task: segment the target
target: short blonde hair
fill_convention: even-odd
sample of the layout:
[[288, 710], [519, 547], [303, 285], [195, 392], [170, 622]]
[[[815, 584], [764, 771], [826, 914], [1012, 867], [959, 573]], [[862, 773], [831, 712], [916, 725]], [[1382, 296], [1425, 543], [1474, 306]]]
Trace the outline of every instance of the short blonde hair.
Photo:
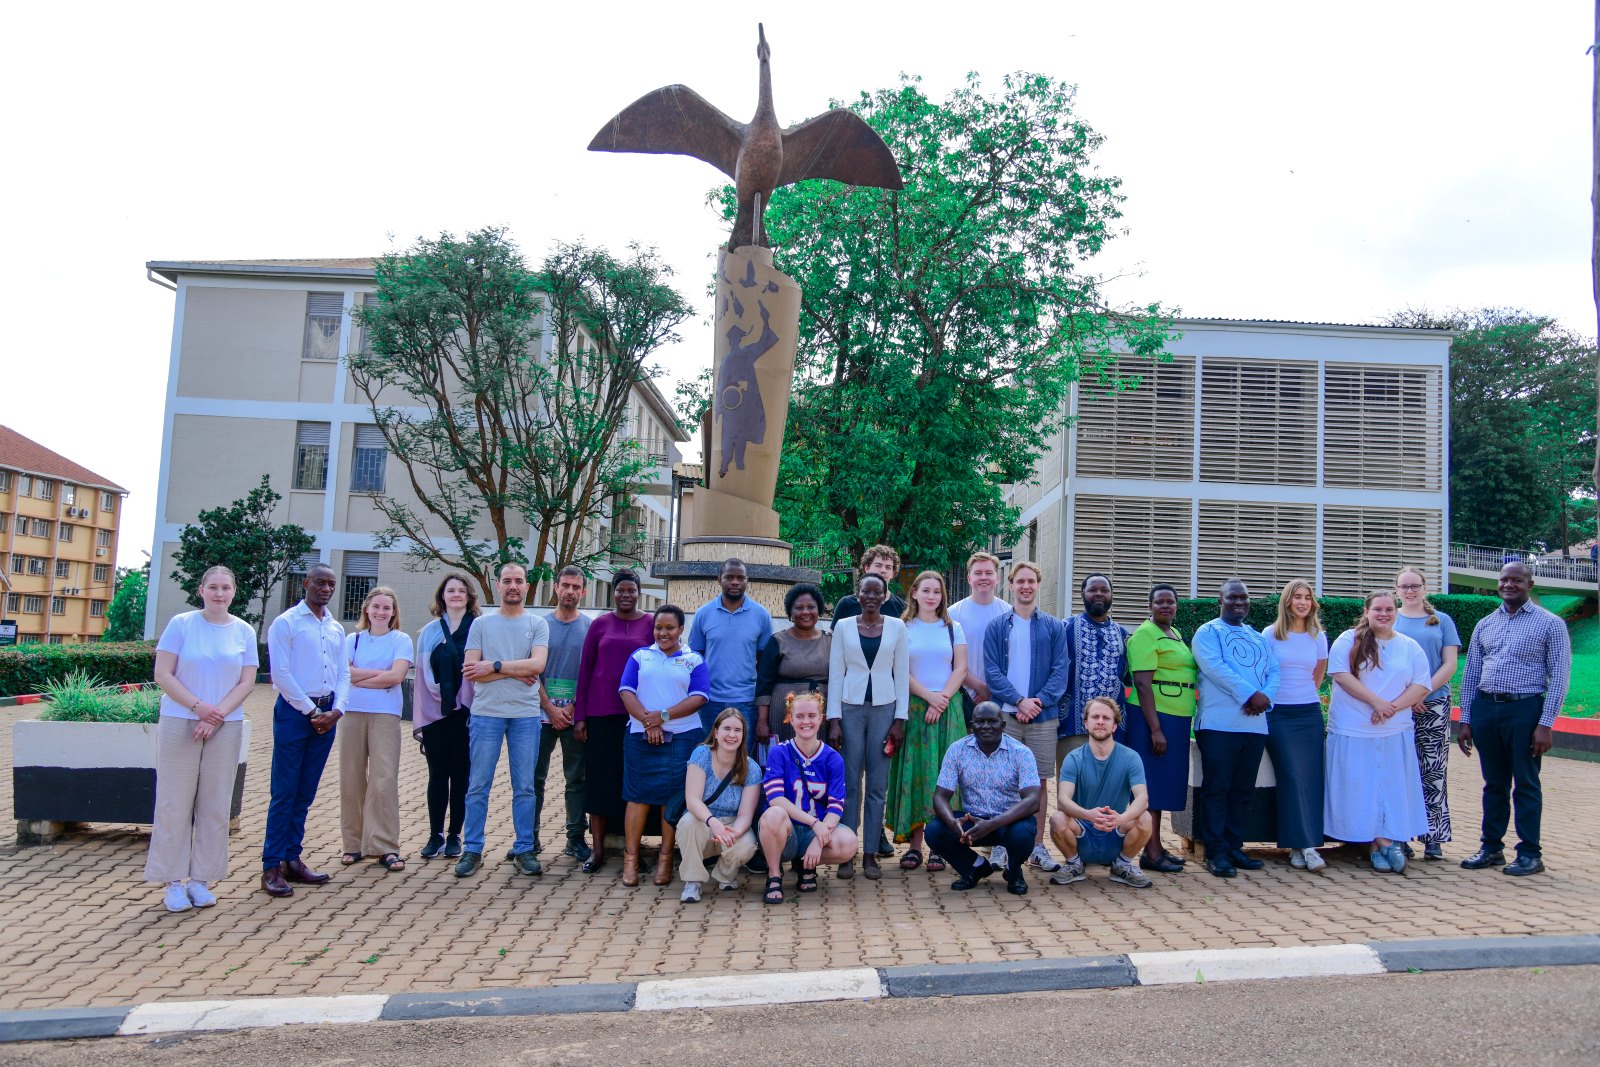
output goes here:
[[1026, 569], [1030, 570], [1034, 573], [1036, 580], [1042, 584], [1043, 579], [1042, 568], [1036, 563], [1030, 560], [1013, 561], [1007, 578], [1008, 585], [1014, 580], [1016, 574], [1019, 570]]
[[989, 562], [998, 573], [1000, 569], [1000, 561], [998, 557], [988, 552], [980, 551], [973, 553], [966, 561], [965, 568], [968, 574], [976, 563], [983, 562]]
[[386, 586], [376, 586], [368, 593], [362, 603], [360, 621], [357, 627], [358, 631], [368, 631], [371, 627], [368, 609], [372, 601], [379, 596], [386, 596], [390, 598], [394, 608], [394, 613], [389, 628], [394, 631], [401, 631], [401, 612], [399, 599], [394, 589]]
[[1115, 724], [1120, 727], [1123, 716], [1122, 709], [1116, 700], [1108, 696], [1096, 696], [1087, 701], [1084, 708], [1084, 715], [1086, 720], [1089, 709], [1101, 703], [1111, 709]]

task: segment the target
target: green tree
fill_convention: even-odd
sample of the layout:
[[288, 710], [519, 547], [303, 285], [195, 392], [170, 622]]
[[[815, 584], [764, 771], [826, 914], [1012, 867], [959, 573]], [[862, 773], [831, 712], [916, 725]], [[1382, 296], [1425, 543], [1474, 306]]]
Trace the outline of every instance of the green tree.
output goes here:
[[1411, 308], [1389, 317], [1390, 325], [1449, 329], [1457, 333], [1451, 345], [1449, 449], [1451, 540], [1521, 549], [1537, 541], [1561, 547], [1583, 539], [1574, 528], [1575, 507], [1590, 488], [1589, 474], [1595, 455], [1594, 396], [1597, 356], [1595, 343], [1559, 325], [1553, 318], [1514, 309], [1490, 308], [1441, 314]]
[[349, 359], [353, 381], [369, 403], [389, 449], [404, 469], [410, 494], [373, 498], [388, 523], [377, 539], [385, 547], [404, 546], [409, 566], [426, 570], [440, 564], [474, 575], [486, 600], [493, 603], [493, 573], [501, 561], [527, 561], [534, 581], [572, 562], [584, 567], [604, 558], [614, 547], [595, 538], [599, 518], [628, 505], [631, 489], [648, 462], [636, 443], [620, 437], [631, 391], [648, 376], [643, 364], [690, 311], [665, 279], [671, 272], [652, 251], [633, 247], [625, 261], [581, 244], [560, 244], [538, 270], [530, 269], [503, 229], [487, 228], [458, 239], [447, 233], [377, 262], [375, 303], [353, 311], [369, 342]]
[[[199, 513], [196, 524], [186, 524], [180, 533], [172, 577], [185, 592], [190, 606], [203, 607], [198, 591], [203, 573], [213, 565], [228, 566], [236, 576], [236, 594], [230, 611], [261, 629], [269, 595], [301, 558], [315, 548], [314, 538], [296, 524], [275, 525], [272, 514], [282, 496], [271, 488], [269, 476], [263, 475], [259, 485], [228, 505]], [[254, 604], [260, 604], [260, 611], [251, 610]]]
[[[853, 108], [880, 133], [900, 164], [907, 186], [896, 192], [814, 181], [778, 189], [765, 216], [777, 263], [802, 286], [801, 338], [776, 502], [787, 538], [854, 555], [868, 543], [890, 543], [915, 565], [954, 566], [975, 546], [1015, 537], [1017, 512], [1002, 501], [1002, 483], [1027, 481], [1062, 417], [1071, 382], [1103, 371], [1117, 349], [1151, 356], [1160, 352], [1171, 321], [1154, 305], [1132, 311], [1109, 308], [1087, 263], [1119, 230], [1120, 181], [1097, 172], [1091, 160], [1102, 139], [1073, 111], [1074, 88], [1043, 75], [1019, 74], [1006, 78], [999, 96], [984, 95], [976, 75], [941, 103], [928, 99], [915, 79], [858, 98]], [[726, 216], [735, 211], [731, 186], [717, 193]]]
[[107, 610], [107, 623], [101, 641], [136, 641], [143, 637], [146, 614], [148, 583], [151, 565], [148, 560], [138, 568], [117, 568], [115, 592]]

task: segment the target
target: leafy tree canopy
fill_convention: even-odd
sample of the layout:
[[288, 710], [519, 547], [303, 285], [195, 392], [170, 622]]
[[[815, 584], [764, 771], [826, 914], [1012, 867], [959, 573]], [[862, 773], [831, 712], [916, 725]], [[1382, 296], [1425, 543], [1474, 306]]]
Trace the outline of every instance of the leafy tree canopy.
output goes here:
[[139, 568], [117, 568], [117, 581], [114, 595], [107, 609], [107, 624], [101, 640], [106, 642], [137, 641], [143, 637], [147, 604], [148, 584], [151, 566], [148, 560]]
[[316, 547], [313, 537], [296, 524], [276, 525], [272, 514], [282, 496], [271, 488], [269, 476], [263, 475], [259, 485], [228, 505], [201, 512], [196, 524], [186, 524], [180, 533], [172, 577], [184, 591], [191, 607], [204, 607], [197, 591], [205, 571], [215, 565], [227, 566], [236, 576], [236, 595], [229, 611], [259, 628], [266, 610], [266, 599], [299, 560]]

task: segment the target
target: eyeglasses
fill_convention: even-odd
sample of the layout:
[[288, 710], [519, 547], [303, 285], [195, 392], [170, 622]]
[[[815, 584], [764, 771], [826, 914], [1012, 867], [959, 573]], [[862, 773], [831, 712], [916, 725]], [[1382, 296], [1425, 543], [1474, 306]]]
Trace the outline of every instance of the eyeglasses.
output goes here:
[[1404, 584], [1397, 587], [1400, 591], [1415, 591], [1423, 588], [1422, 584]]

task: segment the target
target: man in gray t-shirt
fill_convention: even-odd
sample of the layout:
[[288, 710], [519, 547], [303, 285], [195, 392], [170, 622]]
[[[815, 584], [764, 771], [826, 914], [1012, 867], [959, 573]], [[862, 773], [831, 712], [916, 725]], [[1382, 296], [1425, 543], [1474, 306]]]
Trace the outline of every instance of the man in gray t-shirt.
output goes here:
[[546, 783], [554, 747], [560, 746], [565, 777], [565, 818], [566, 846], [562, 853], [583, 862], [592, 854], [584, 839], [586, 824], [583, 805], [585, 780], [583, 743], [575, 737], [573, 706], [583, 645], [591, 620], [578, 610], [585, 592], [586, 578], [581, 568], [567, 565], [557, 577], [555, 611], [545, 618], [549, 631], [548, 659], [541, 679], [540, 704], [543, 719], [535, 775], [535, 852], [541, 851], [537, 828], [542, 814]]
[[511, 563], [502, 565], [497, 581], [501, 609], [475, 618], [467, 638], [462, 675], [475, 684], [469, 729], [470, 766], [463, 839], [464, 852], [454, 872], [459, 877], [469, 877], [482, 866], [488, 798], [503, 742], [507, 751], [513, 796], [512, 807], [515, 841], [510, 854], [520, 872], [535, 876], [543, 871], [535, 855], [536, 811], [534, 780], [541, 730], [539, 678], [546, 665], [550, 629], [544, 620], [527, 613], [524, 606], [528, 588], [524, 567]]

